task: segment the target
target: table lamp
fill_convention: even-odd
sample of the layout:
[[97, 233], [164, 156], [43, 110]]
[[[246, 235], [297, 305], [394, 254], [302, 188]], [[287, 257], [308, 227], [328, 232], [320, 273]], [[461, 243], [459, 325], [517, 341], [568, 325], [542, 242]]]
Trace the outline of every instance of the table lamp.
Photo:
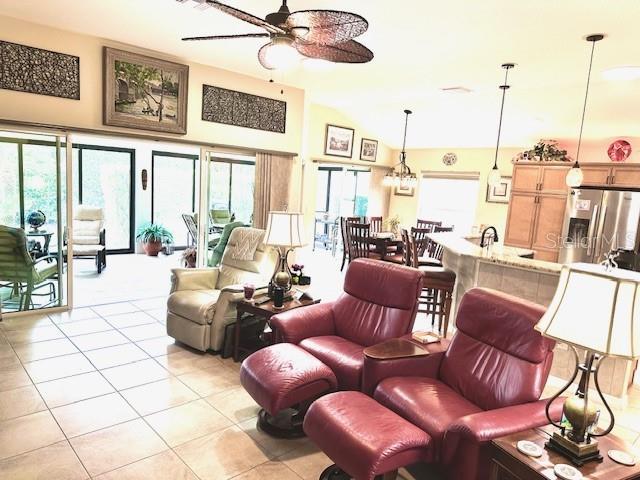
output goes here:
[[292, 283], [292, 278], [287, 259], [288, 255], [294, 248], [304, 246], [306, 243], [304, 239], [304, 218], [302, 213], [271, 211], [268, 216], [268, 221], [265, 239], [265, 245], [276, 247], [279, 255], [279, 261], [270, 283], [269, 292], [275, 285], [281, 288], [286, 292], [290, 290]]
[[[570, 380], [557, 394], [550, 398], [546, 408], [547, 419], [558, 429], [546, 444], [546, 448], [562, 454], [578, 467], [590, 461], [602, 461], [602, 456], [598, 449], [597, 438], [610, 434], [615, 422], [614, 416], [601, 391], [598, 380], [598, 374], [603, 358], [609, 356], [632, 360], [640, 355], [640, 273], [614, 268], [615, 263], [609, 261], [603, 265], [577, 263], [563, 266], [557, 289], [549, 307], [535, 328], [544, 336], [569, 345], [574, 354], [576, 367]], [[548, 413], [552, 402], [570, 387], [580, 371], [581, 376], [576, 393], [565, 400], [563, 408], [563, 418], [561, 423], [555, 423]], [[589, 401], [589, 390], [592, 380], [601, 399], [610, 416], [610, 424], [604, 431], [596, 432], [599, 415], [596, 404]], [[579, 363], [577, 348], [585, 349], [584, 363]]]

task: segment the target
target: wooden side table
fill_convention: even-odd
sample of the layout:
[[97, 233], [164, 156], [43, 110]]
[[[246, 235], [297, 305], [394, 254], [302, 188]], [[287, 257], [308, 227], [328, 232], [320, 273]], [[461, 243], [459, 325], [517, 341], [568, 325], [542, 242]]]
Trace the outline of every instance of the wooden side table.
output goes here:
[[250, 301], [243, 300], [237, 303], [236, 307], [237, 311], [235, 330], [234, 346], [233, 353], [234, 361], [239, 362], [241, 351], [250, 351], [250, 349], [246, 349], [241, 346], [241, 330], [243, 321], [248, 318], [257, 317], [264, 319], [266, 323], [275, 315], [283, 312], [302, 307], [320, 303], [320, 299], [308, 299], [293, 300], [285, 301], [282, 309], [276, 309], [273, 304], [272, 300], [262, 304], [258, 305]]
[[[544, 449], [544, 444], [552, 434], [554, 427], [545, 427], [538, 429], [531, 429], [515, 434], [499, 438], [491, 442], [492, 470], [490, 480], [553, 480], [557, 478], [553, 471], [554, 465], [562, 463], [570, 464], [569, 460], [557, 453]], [[617, 464], [606, 455], [611, 448], [631, 452], [630, 448], [623, 440], [611, 434], [599, 439], [599, 448], [604, 459], [602, 463], [590, 462], [579, 468], [585, 480], [640, 480], [640, 463], [632, 467]], [[530, 457], [519, 452], [516, 447], [517, 441], [527, 440], [535, 443], [543, 448], [543, 453], [541, 457], [537, 458]]]

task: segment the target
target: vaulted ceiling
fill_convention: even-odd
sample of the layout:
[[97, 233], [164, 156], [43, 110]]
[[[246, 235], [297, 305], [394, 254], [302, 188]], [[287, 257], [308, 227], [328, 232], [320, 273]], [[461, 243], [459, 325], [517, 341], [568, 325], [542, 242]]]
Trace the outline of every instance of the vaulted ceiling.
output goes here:
[[[410, 147], [479, 147], [495, 145], [503, 71], [499, 64], [509, 61], [519, 64], [510, 74], [511, 89], [507, 96], [503, 133], [504, 145], [525, 145], [539, 138], [575, 139], [579, 128], [590, 46], [582, 37], [591, 33], [604, 32], [608, 37], [596, 46], [592, 86], [584, 135], [590, 141], [617, 136], [640, 136], [640, 81], [612, 82], [602, 78], [602, 70], [620, 65], [640, 65], [640, 2], [636, 0], [480, 0], [410, 0], [393, 2], [378, 0], [289, 0], [290, 10], [335, 9], [356, 12], [368, 19], [370, 28], [359, 40], [376, 53], [372, 63], [361, 65], [338, 65], [324, 72], [301, 68], [274, 76], [275, 80], [305, 89], [311, 100], [339, 109], [391, 146], [401, 145], [404, 107], [416, 112], [410, 123], [408, 143]], [[0, 2], [0, 14], [115, 40], [268, 80], [271, 75], [258, 64], [256, 54], [264, 39], [185, 43], [179, 38], [190, 35], [248, 33], [261, 30], [213, 9], [197, 10], [193, 1], [182, 4], [173, 0], [22, 0], [18, 2]], [[280, 0], [228, 0], [229, 4], [262, 17], [278, 8]], [[441, 88], [464, 87], [470, 93], [444, 93]]]

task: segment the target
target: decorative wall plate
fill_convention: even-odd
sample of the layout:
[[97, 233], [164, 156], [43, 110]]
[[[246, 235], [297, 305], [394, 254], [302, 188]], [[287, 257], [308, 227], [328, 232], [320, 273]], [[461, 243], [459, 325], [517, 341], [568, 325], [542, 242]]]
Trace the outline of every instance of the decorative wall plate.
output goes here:
[[458, 159], [456, 154], [454, 153], [447, 153], [443, 156], [442, 160], [443, 164], [447, 166], [451, 166], [455, 164], [456, 163]]
[[625, 140], [617, 140], [609, 146], [607, 153], [612, 162], [624, 162], [630, 155], [632, 151], [631, 144]]

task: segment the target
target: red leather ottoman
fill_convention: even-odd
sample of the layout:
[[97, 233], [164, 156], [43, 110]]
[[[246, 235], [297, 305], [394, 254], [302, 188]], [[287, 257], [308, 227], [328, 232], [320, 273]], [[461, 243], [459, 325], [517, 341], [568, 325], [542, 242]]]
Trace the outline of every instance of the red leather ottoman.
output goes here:
[[292, 438], [304, 436], [302, 420], [311, 402], [337, 388], [337, 379], [330, 368], [305, 350], [293, 344], [281, 343], [259, 350], [248, 357], [242, 364], [240, 375], [241, 383], [245, 389], [262, 408], [258, 416], [258, 427], [270, 435], [282, 438]]
[[[352, 477], [357, 480], [370, 480], [394, 471], [401, 467], [421, 461], [429, 461], [431, 437], [425, 432], [361, 392], [335, 392], [320, 398], [311, 405], [304, 420], [304, 432], [337, 464], [326, 469], [320, 478], [324, 479]], [[342, 469], [348, 476], [341, 474]]]

